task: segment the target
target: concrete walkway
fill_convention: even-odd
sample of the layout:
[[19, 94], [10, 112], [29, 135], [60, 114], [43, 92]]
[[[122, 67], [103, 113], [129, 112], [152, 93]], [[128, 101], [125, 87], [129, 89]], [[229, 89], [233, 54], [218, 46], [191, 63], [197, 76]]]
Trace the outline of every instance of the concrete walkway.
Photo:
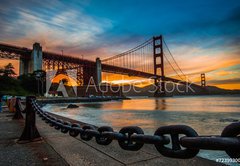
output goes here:
[[11, 113], [5, 108], [4, 107], [4, 111], [0, 113], [0, 165], [3, 166], [7, 166], [12, 165], [16, 166], [37, 165], [55, 165], [62, 166], [69, 165], [44, 139], [41, 141], [23, 144], [18, 144], [17, 141], [18, 139], [21, 135], [24, 125], [24, 120], [12, 120], [13, 113]]
[[159, 154], [153, 145], [146, 145], [140, 150], [136, 152], [122, 150], [118, 145], [117, 141], [113, 141], [110, 145], [106, 146], [98, 145], [93, 138], [93, 140], [86, 142], [81, 140], [79, 136], [76, 138], [71, 137], [67, 134], [64, 134], [56, 130], [48, 125], [39, 118], [37, 118], [37, 127], [43, 139], [43, 141], [25, 144], [17, 144], [16, 141], [19, 137], [23, 128], [24, 122], [25, 121], [11, 120], [12, 114], [4, 112], [5, 113], [0, 113], [0, 128], [1, 132], [0, 139], [0, 165], [71, 165], [79, 165], [83, 166], [96, 165], [129, 165], [133, 166], [138, 165], [173, 165], [190, 166], [188, 165], [200, 166], [223, 165], [203, 158], [196, 157], [192, 159], [185, 160], [173, 159], [164, 157]]

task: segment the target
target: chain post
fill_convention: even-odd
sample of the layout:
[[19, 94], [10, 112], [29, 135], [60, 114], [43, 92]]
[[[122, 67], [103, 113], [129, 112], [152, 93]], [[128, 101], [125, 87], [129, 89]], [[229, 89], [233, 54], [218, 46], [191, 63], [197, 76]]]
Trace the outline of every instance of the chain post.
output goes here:
[[27, 142], [36, 141], [41, 139], [41, 137], [37, 129], [36, 124], [36, 120], [35, 109], [33, 107], [32, 102], [36, 100], [36, 97], [34, 96], [27, 96], [26, 99], [26, 115], [25, 126], [21, 136], [18, 141], [20, 143]]

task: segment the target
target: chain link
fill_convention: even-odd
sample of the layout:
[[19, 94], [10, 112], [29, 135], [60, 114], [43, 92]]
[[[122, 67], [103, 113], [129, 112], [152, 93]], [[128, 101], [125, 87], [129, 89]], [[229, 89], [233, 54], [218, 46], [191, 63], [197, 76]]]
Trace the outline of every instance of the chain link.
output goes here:
[[236, 150], [234, 150], [230, 149], [226, 150], [226, 153], [232, 158], [240, 158], [240, 122], [236, 122], [238, 123], [233, 123], [225, 127], [223, 131], [222, 132], [221, 136], [224, 137], [235, 138], [233, 137], [238, 138], [238, 144], [236, 144]]
[[[213, 150], [220, 150], [225, 151], [232, 158], [240, 158], [240, 122], [233, 123], [224, 128], [221, 136], [198, 136], [197, 132], [192, 128], [188, 126], [184, 125], [176, 125], [164, 126], [160, 127], [155, 131], [154, 135], [144, 135], [143, 131], [140, 127], [134, 126], [123, 127], [119, 132], [114, 131], [111, 127], [107, 126], [103, 126], [98, 128], [90, 125], [84, 125], [82, 128], [80, 124], [67, 122], [52, 116], [42, 110], [34, 99], [31, 104], [33, 108], [42, 119], [52, 127], [53, 127], [57, 130], [61, 130], [62, 133], [69, 133], [70, 136], [75, 137], [80, 136], [81, 140], [88, 141], [95, 137], [97, 143], [101, 145], [109, 145], [113, 140], [117, 140], [121, 148], [125, 150], [136, 151], [142, 148], [144, 144], [154, 144], [159, 153], [166, 157], [178, 158], [185, 159], [195, 157], [198, 153], [200, 149]], [[171, 149], [168, 145], [171, 143]]]

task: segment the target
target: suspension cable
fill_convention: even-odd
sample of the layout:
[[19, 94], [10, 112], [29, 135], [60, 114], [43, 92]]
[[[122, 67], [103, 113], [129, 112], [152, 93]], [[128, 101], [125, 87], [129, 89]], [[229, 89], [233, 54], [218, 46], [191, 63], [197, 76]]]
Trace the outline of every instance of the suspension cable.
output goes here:
[[170, 62], [165, 54], [163, 53], [164, 56], [169, 64], [175, 72], [179, 77], [182, 81], [183, 79], [182, 78], [175, 69]]
[[105, 62], [109, 60], [117, 58], [123, 56], [128, 55], [128, 54], [136, 51], [146, 46], [152, 42], [153, 41], [152, 38], [139, 45], [129, 50], [117, 55], [107, 58], [102, 60], [102, 62]]
[[163, 40], [163, 41], [165, 45], [173, 60], [176, 65], [182, 74], [183, 75], [186, 77], [186, 76], [181, 69], [173, 56], [171, 52], [164, 39]]

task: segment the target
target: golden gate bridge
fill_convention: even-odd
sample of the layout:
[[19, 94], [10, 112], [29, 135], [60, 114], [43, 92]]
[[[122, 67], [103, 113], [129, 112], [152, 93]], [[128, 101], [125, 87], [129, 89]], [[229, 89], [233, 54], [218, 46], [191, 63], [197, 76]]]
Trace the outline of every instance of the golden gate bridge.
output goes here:
[[33, 49], [26, 48], [7, 44], [4, 43], [0, 44], [0, 58], [5, 59], [13, 59], [20, 60], [20, 75], [30, 73], [36, 70], [52, 70], [63, 71], [69, 69], [77, 69], [77, 82], [79, 86], [87, 85], [90, 79], [93, 78], [99, 85], [101, 82], [101, 73], [103, 72], [119, 74], [153, 79], [155, 83], [159, 88], [156, 92], [156, 95], [162, 95], [159, 93], [165, 92], [164, 85], [167, 81], [186, 85], [190, 84], [192, 86], [204, 89], [205, 84], [199, 85], [191, 83], [180, 67], [171, 52], [162, 36], [162, 35], [151, 38], [138, 46], [114, 56], [101, 60], [98, 58], [94, 61], [84, 59], [72, 56], [55, 53], [51, 52], [43, 51], [39, 43], [33, 44]]

